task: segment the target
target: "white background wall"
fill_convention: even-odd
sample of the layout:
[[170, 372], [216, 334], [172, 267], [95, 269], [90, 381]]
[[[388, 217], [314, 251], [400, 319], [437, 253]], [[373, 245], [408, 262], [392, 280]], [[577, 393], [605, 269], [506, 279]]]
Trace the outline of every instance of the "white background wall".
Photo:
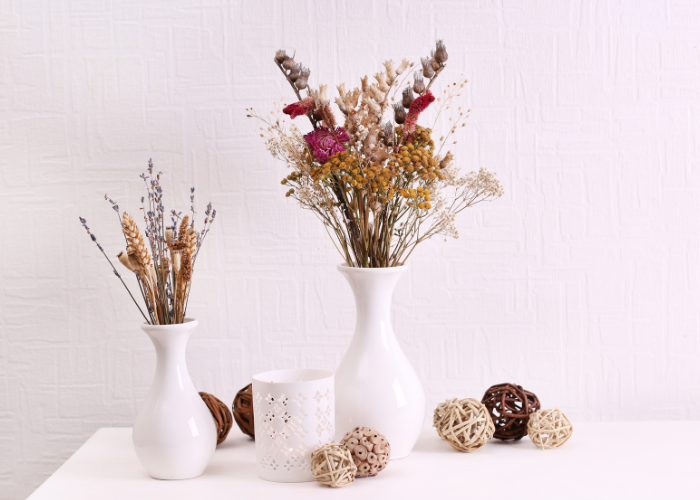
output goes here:
[[321, 2], [0, 0], [0, 310], [0, 498], [24, 499], [100, 426], [130, 426], [155, 370], [153, 348], [138, 327], [139, 314], [77, 221], [83, 215], [111, 256], [122, 250], [117, 220], [103, 196], [108, 192], [124, 209], [137, 212], [143, 190], [139, 177], [150, 157], [164, 174], [167, 205], [186, 209], [189, 186], [196, 185], [199, 211], [212, 199], [219, 215], [198, 263], [189, 311], [202, 322], [189, 346], [189, 366], [196, 385], [229, 403], [254, 372], [282, 367], [336, 368], [353, 332], [354, 310], [350, 289], [333, 267], [340, 260], [317, 221], [286, 198], [279, 182], [287, 170], [269, 157], [244, 109], [272, 110], [274, 100], [292, 102], [292, 93], [271, 60], [276, 48], [296, 49], [299, 59], [312, 69], [312, 83], [352, 83], [381, 69], [381, 60], [426, 55], [438, 37], [446, 40], [450, 62], [436, 86], [446, 85], [463, 73], [471, 80], [463, 99], [473, 112], [454, 152], [464, 171], [484, 166], [498, 172], [508, 193], [501, 200], [467, 211], [459, 221], [460, 240], [426, 242], [411, 259], [411, 268], [395, 297], [395, 329], [429, 392], [429, 409], [448, 396], [479, 397], [490, 384], [513, 380], [536, 392], [545, 406], [562, 408], [573, 420], [697, 418], [700, 411], [699, 273], [700, 217], [700, 4], [695, 1], [355, 1]]

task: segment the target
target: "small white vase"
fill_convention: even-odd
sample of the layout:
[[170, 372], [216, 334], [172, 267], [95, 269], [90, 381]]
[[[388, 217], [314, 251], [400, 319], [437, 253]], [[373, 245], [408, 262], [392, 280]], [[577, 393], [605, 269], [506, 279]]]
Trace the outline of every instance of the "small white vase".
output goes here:
[[137, 416], [133, 429], [133, 443], [138, 458], [150, 476], [159, 479], [184, 479], [198, 477], [204, 472], [216, 448], [217, 432], [213, 417], [192, 383], [187, 369], [185, 356], [187, 341], [198, 324], [197, 320], [185, 319], [185, 323], [172, 325], [141, 325], [155, 347], [157, 358], [156, 373], [149, 393]]
[[349, 282], [354, 293], [356, 306], [356, 326], [355, 333], [347, 352], [335, 374], [336, 394], [336, 439], [340, 440], [344, 434], [357, 426], [369, 427], [385, 435], [391, 446], [391, 459], [400, 459], [409, 455], [420, 434], [425, 419], [425, 394], [421, 383], [415, 371], [399, 345], [393, 331], [390, 312], [393, 289], [407, 266], [384, 268], [353, 268], [342, 265], [337, 268]]

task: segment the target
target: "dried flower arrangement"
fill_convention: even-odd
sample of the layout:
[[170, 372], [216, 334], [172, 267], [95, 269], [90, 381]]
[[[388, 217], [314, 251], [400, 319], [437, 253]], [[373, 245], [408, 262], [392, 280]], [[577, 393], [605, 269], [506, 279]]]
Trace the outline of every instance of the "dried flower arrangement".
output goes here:
[[161, 172], [153, 176], [153, 163], [149, 160], [147, 176], [144, 172], [140, 176], [146, 185], [147, 197], [141, 197], [142, 208], [146, 229], [142, 235], [133, 218], [126, 212], [120, 214], [119, 205], [106, 195], [104, 199], [110, 202], [119, 219], [126, 244], [126, 252], [122, 251], [117, 256], [120, 263], [135, 275], [148, 315], [143, 310], [96, 238], [87, 225], [86, 219], [79, 217], [81, 223], [112, 267], [114, 273], [124, 286], [148, 324], [159, 325], [183, 323], [187, 308], [194, 266], [201, 246], [216, 216], [216, 210], [208, 203], [202, 231], [195, 230], [194, 187], [190, 191], [191, 217], [171, 209], [170, 216], [173, 226], [166, 226], [166, 213], [162, 202], [163, 192], [160, 183]]
[[[418, 117], [437, 99], [439, 105], [435, 125], [440, 114], [450, 109], [467, 80], [452, 84], [436, 99], [430, 88], [446, 66], [448, 56], [444, 42], [438, 41], [430, 56], [421, 59], [421, 68], [414, 72], [412, 84], [405, 85], [412, 66], [405, 58], [397, 67], [392, 60], [384, 61], [384, 71], [374, 75], [376, 83], [362, 77], [360, 87], [347, 91], [344, 84], [337, 86], [338, 93], [335, 102], [345, 118], [343, 126], [338, 126], [329, 102], [326, 84], [311, 90], [308, 81], [310, 70], [280, 49], [273, 59], [294, 90], [299, 101], [283, 108], [282, 112], [293, 119], [304, 114], [310, 121], [314, 130], [304, 135], [293, 123], [287, 128], [279, 109], [269, 119], [248, 108], [248, 116], [262, 120], [261, 133], [272, 156], [287, 163], [293, 171], [281, 183], [290, 187], [286, 194], [319, 217], [349, 267], [388, 267], [402, 265], [418, 244], [438, 234], [459, 237], [454, 222], [456, 215], [467, 207], [502, 196], [503, 189], [495, 174], [483, 169], [460, 177], [451, 152], [442, 153], [445, 144], [465, 122], [469, 112], [461, 111], [437, 148], [431, 136], [432, 129], [417, 125]], [[393, 120], [383, 122], [384, 115], [393, 108]], [[307, 96], [302, 98], [301, 90], [306, 90]]]

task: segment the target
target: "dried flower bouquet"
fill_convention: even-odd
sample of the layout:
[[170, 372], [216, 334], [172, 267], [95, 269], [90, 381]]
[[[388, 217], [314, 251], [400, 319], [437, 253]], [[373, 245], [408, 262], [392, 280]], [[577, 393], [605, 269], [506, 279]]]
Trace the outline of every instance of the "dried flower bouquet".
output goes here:
[[[362, 78], [360, 87], [347, 91], [344, 84], [337, 86], [339, 96], [334, 100], [344, 117], [343, 127], [338, 125], [329, 102], [326, 84], [311, 90], [308, 81], [311, 71], [281, 50], [276, 53], [274, 60], [296, 93], [298, 101], [283, 108], [282, 112], [293, 118], [304, 115], [310, 120], [313, 130], [305, 135], [293, 124], [287, 127], [279, 110], [270, 118], [248, 110], [248, 116], [260, 119], [264, 124], [260, 129], [272, 156], [285, 162], [293, 170], [281, 183], [290, 187], [285, 196], [299, 200], [302, 208], [311, 210], [323, 223], [349, 267], [388, 267], [402, 265], [418, 244], [438, 234], [459, 237], [454, 222], [459, 212], [480, 202], [500, 197], [504, 192], [495, 174], [482, 169], [460, 177], [451, 152], [442, 153], [444, 146], [469, 115], [459, 109], [459, 115], [437, 146], [431, 136], [432, 129], [417, 125], [418, 118], [436, 99], [430, 89], [445, 67], [448, 55], [444, 44], [439, 40], [430, 56], [421, 59], [421, 68], [413, 73], [413, 82], [405, 84], [412, 65], [405, 58], [397, 67], [391, 60], [384, 62], [384, 71], [374, 75], [375, 82]], [[435, 123], [441, 113], [449, 109], [467, 80], [448, 86], [437, 99], [439, 106]], [[384, 116], [393, 112], [393, 120], [384, 121]]]
[[148, 324], [159, 325], [178, 324], [183, 322], [187, 308], [194, 266], [201, 246], [216, 216], [216, 212], [209, 203], [205, 212], [205, 218], [202, 230], [197, 232], [194, 223], [194, 187], [190, 191], [191, 217], [171, 209], [170, 215], [172, 226], [167, 226], [166, 213], [162, 202], [163, 192], [160, 183], [161, 172], [153, 176], [153, 163], [149, 160], [148, 173], [140, 176], [146, 185], [147, 196], [141, 198], [145, 227], [144, 236], [139, 230], [133, 218], [126, 212], [120, 214], [119, 205], [106, 195], [104, 199], [110, 202], [119, 219], [127, 248], [116, 256], [121, 264], [135, 275], [148, 315], [143, 310], [100, 244], [87, 225], [86, 219], [80, 217], [80, 222], [112, 267], [114, 273], [124, 286]]

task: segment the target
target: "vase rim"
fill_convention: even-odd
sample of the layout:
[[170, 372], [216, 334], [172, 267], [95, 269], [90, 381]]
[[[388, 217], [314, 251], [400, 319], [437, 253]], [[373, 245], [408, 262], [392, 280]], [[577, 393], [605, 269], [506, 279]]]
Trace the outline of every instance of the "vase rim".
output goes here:
[[343, 263], [336, 266], [337, 270], [344, 273], [371, 274], [391, 274], [404, 272], [408, 268], [408, 264], [403, 264], [399, 266], [373, 268], [351, 267], [346, 264], [347, 263]]
[[198, 320], [194, 318], [184, 318], [183, 323], [165, 325], [141, 323], [140, 325], [142, 329], [155, 330], [164, 330], [171, 329], [175, 327], [182, 327], [186, 325], [192, 328], [198, 326]]

